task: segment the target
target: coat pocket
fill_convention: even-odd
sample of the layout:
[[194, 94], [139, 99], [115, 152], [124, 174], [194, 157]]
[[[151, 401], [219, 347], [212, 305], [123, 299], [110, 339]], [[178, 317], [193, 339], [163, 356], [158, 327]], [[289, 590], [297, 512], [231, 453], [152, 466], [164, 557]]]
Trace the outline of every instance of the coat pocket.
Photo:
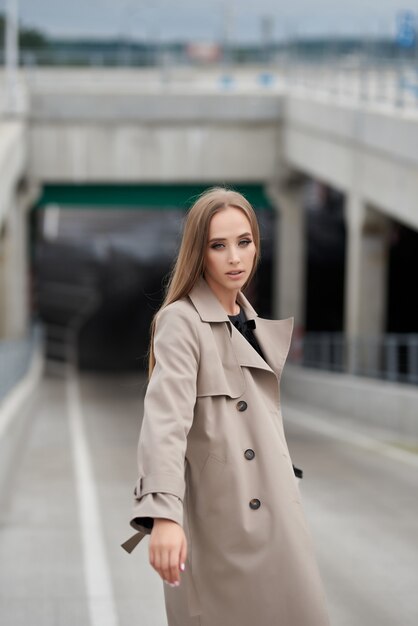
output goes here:
[[208, 454], [199, 476], [195, 501], [195, 515], [201, 519], [209, 520], [220, 512], [222, 506], [221, 501], [224, 491], [222, 484], [222, 479], [226, 466], [226, 462], [222, 459], [213, 453]]

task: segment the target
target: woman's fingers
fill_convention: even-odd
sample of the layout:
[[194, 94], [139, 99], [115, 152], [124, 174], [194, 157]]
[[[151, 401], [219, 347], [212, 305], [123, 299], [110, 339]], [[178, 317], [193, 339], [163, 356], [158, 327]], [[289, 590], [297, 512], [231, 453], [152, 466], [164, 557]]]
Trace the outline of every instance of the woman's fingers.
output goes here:
[[160, 574], [164, 580], [170, 583], [175, 581], [171, 581], [170, 568], [170, 555], [168, 547], [163, 547], [160, 554], [161, 564], [161, 569]]
[[162, 547], [160, 548], [155, 548], [150, 555], [150, 563], [165, 582], [167, 582], [171, 584], [180, 583], [179, 568], [179, 552], [178, 548]]
[[179, 548], [177, 547], [170, 551], [169, 558], [169, 575], [167, 578], [168, 581], [175, 584], [180, 584], [179, 565], [178, 566], [179, 560]]
[[187, 552], [187, 541], [182, 527], [178, 524], [169, 520], [155, 522], [151, 535], [149, 547], [149, 559], [151, 564], [165, 582], [178, 586], [180, 582], [181, 563], [185, 563]]
[[180, 570], [184, 571], [187, 557], [187, 541], [185, 537], [184, 536], [181, 546], [179, 558], [179, 562], [178, 567], [179, 565]]
[[160, 555], [159, 551], [150, 546], [149, 555], [149, 559], [150, 563], [155, 570], [160, 574], [161, 567], [160, 562]]

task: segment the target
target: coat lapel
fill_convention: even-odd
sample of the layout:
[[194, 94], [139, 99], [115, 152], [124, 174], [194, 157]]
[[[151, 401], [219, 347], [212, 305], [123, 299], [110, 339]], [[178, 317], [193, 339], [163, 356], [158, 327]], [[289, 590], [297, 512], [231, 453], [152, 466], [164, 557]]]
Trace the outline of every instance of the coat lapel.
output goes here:
[[254, 330], [254, 334], [263, 352], [267, 361], [279, 379], [290, 348], [294, 322], [294, 316], [288, 318], [277, 320], [266, 319], [258, 317], [256, 323], [256, 327]]
[[[238, 292], [237, 301], [243, 309], [248, 320], [254, 319], [256, 326], [254, 330], [254, 334], [262, 350], [266, 360], [265, 361], [231, 322], [226, 312], [203, 277], [201, 276], [189, 294], [190, 299], [200, 315], [202, 321], [212, 323], [215, 337], [222, 337], [224, 344], [227, 337], [227, 345], [222, 345], [222, 360], [230, 373], [230, 366], [234, 361], [241, 367], [252, 367], [262, 369], [274, 373], [279, 379], [289, 350], [293, 327], [294, 318], [292, 317], [281, 320], [271, 320], [259, 317], [257, 313], [248, 300], [241, 291]], [[230, 333], [221, 332], [220, 325], [227, 322]], [[242, 377], [239, 369], [237, 375], [241, 383]]]
[[[273, 371], [268, 361], [264, 360], [237, 328], [232, 323], [232, 329], [230, 339], [237, 360], [240, 366], [253, 367]], [[257, 329], [259, 322], [259, 318], [257, 317], [256, 326]], [[257, 340], [258, 342], [258, 337], [256, 334], [256, 329], [253, 330]], [[263, 347], [260, 342], [260, 346], [264, 353]]]
[[[275, 373], [280, 378], [281, 373], [289, 350], [293, 328], [294, 318], [290, 317], [285, 319], [277, 320], [272, 320], [259, 317], [257, 313], [242, 292], [240, 290], [237, 300], [243, 308], [246, 315], [247, 319], [254, 319], [256, 326], [253, 332], [256, 339], [264, 355], [265, 361], [242, 335], [238, 330], [237, 333], [245, 344], [249, 347], [246, 350], [257, 357], [257, 362], [250, 363], [249, 366], [260, 367], [264, 364], [264, 368]], [[245, 358], [242, 354], [240, 365], [248, 365], [244, 362]]]

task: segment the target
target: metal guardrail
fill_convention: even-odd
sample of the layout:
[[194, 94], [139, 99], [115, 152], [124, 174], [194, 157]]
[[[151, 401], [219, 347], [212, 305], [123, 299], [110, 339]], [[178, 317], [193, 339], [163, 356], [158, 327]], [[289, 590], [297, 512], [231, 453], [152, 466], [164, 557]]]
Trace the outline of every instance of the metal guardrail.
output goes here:
[[85, 322], [101, 303], [101, 297], [95, 288], [88, 286], [69, 286], [52, 283], [48, 283], [49, 291], [53, 287], [54, 291], [50, 293], [51, 299], [55, 307], [60, 307], [66, 310], [70, 307], [74, 309], [65, 324], [53, 324], [37, 321], [32, 323], [25, 337], [17, 339], [0, 340], [0, 403], [15, 386], [21, 381], [28, 371], [35, 350], [40, 349], [46, 358], [48, 369], [63, 373], [67, 364], [77, 365], [77, 352], [80, 330]]
[[329, 96], [335, 99], [354, 100], [364, 103], [387, 104], [398, 107], [409, 106], [418, 106], [418, 60], [409, 58], [378, 58], [352, 57], [327, 58], [322, 60], [313, 60], [289, 58], [282, 65], [286, 78], [285, 82], [289, 88], [306, 90], [313, 94]]
[[40, 323], [34, 322], [29, 329], [25, 338], [13, 340], [0, 340], [0, 403], [8, 393], [25, 375], [29, 368], [33, 354], [43, 342], [43, 329]]
[[392, 333], [381, 336], [348, 338], [342, 333], [309, 332], [302, 339], [302, 353], [301, 362], [303, 366], [326, 370], [382, 379], [394, 382], [400, 382], [418, 385], [418, 333]]
[[[240, 62], [236, 59], [221, 59], [215, 62], [203, 64], [187, 58], [183, 52], [165, 51], [153, 55], [143, 52], [127, 53], [123, 51], [112, 50], [101, 53], [89, 50], [45, 51], [21, 51], [21, 81], [27, 87], [19, 89], [25, 91], [31, 81], [35, 84], [38, 71], [53, 67], [128, 69], [150, 70], [143, 73], [137, 80], [144, 89], [151, 84], [164, 86], [183, 84], [193, 85], [204, 84], [215, 84], [217, 88], [231, 90], [243, 88], [267, 90], [290, 94], [299, 94], [345, 102], [413, 109], [418, 109], [418, 59], [400, 56], [368, 56], [364, 54], [357, 54], [313, 56], [302, 55], [294, 51], [281, 51], [265, 62], [256, 57]], [[28, 108], [26, 93], [16, 93], [15, 97], [22, 112]], [[0, 67], [3, 60], [0, 50]], [[18, 92], [19, 81], [14, 89]]]
[[[102, 297], [96, 285], [92, 284], [71, 284], [43, 280], [38, 289], [38, 301], [42, 304], [42, 308], [47, 311], [50, 319], [55, 319], [55, 321], [44, 321], [44, 350], [47, 368], [65, 374], [67, 364], [71, 363], [76, 368], [78, 360], [78, 347], [80, 331], [86, 322], [102, 303]], [[89, 276], [86, 272], [83, 277], [88, 280]]]

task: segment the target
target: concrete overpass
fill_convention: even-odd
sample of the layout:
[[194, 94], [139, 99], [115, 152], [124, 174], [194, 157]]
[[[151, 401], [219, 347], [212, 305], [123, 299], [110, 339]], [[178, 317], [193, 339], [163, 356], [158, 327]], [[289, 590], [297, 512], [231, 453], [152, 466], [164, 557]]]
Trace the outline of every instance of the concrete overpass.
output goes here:
[[[418, 212], [415, 205], [418, 189], [418, 135], [417, 112], [357, 101], [338, 99], [307, 89], [290, 89], [278, 80], [275, 86], [268, 89], [258, 86], [248, 71], [241, 74], [234, 89], [220, 91], [214, 74], [185, 72], [176, 83], [165, 83], [151, 70], [96, 70], [51, 69], [25, 74], [26, 110], [18, 119], [3, 119], [0, 129], [0, 163], [2, 183], [0, 198], [0, 221], [10, 223], [5, 238], [13, 237], [12, 221], [16, 219], [16, 201], [22, 187], [30, 191], [26, 202], [32, 202], [37, 189], [47, 182], [96, 183], [241, 181], [263, 183], [281, 216], [277, 259], [279, 294], [275, 313], [280, 316], [294, 314], [298, 326], [303, 328], [304, 266], [304, 247], [301, 193], [305, 176], [313, 177], [342, 191], [346, 198], [345, 216], [348, 234], [346, 268], [345, 331], [352, 335], [384, 331], [384, 281], [387, 259], [385, 241], [388, 219], [394, 219], [416, 229], [418, 225]], [[24, 322], [8, 321], [3, 309], [2, 336], [18, 333]], [[10, 258], [3, 256], [1, 273], [7, 277]], [[373, 300], [363, 297], [374, 284]], [[9, 290], [7, 279], [3, 278], [3, 293]], [[13, 301], [11, 293], [1, 301]]]

